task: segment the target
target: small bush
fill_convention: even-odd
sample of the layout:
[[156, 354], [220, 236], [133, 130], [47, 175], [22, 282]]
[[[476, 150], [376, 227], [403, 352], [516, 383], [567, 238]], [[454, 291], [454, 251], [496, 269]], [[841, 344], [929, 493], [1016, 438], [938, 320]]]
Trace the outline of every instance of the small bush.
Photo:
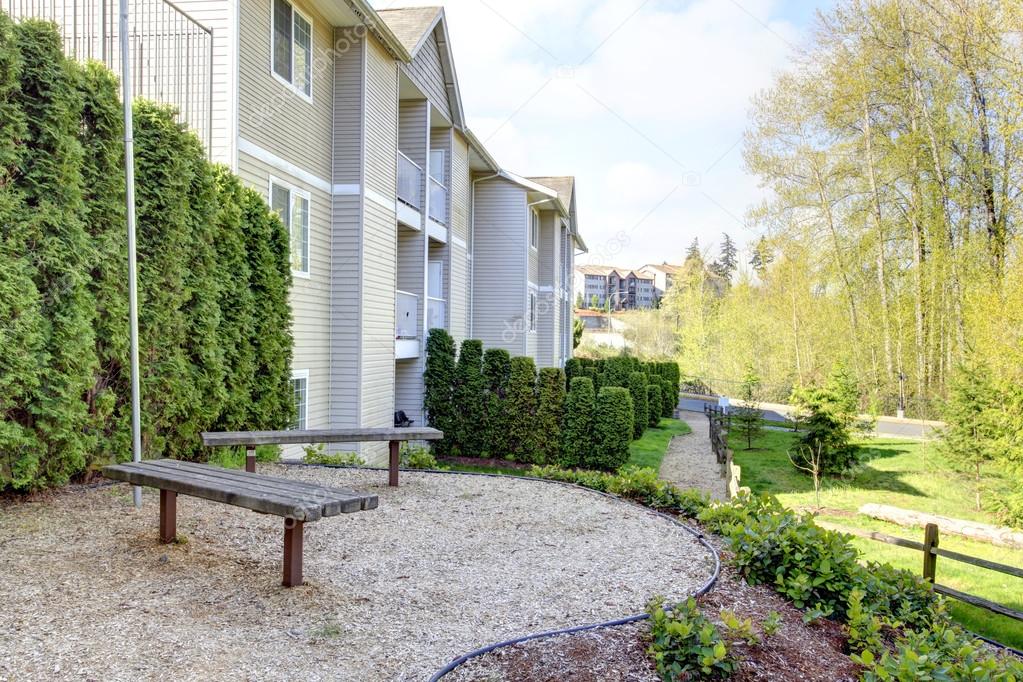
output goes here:
[[346, 452], [328, 453], [324, 445], [321, 444], [313, 446], [308, 446], [304, 448], [304, 453], [303, 462], [307, 464], [334, 466], [360, 466], [365, 465], [365, 461], [356, 452]]
[[[237, 469], [244, 468], [246, 461], [246, 453], [245, 448], [238, 447], [236, 448], [218, 448], [211, 453], [208, 460], [209, 464], [220, 467]], [[280, 447], [275, 445], [261, 445], [256, 448], [256, 462], [280, 462]]]
[[587, 468], [608, 471], [615, 471], [627, 461], [629, 456], [629, 445], [632, 439], [634, 420], [632, 398], [627, 388], [607, 386], [601, 389], [597, 397], [594, 418], [594, 445], [588, 457], [584, 460], [583, 465]]
[[647, 392], [648, 411], [648, 426], [656, 428], [659, 425], [661, 417], [661, 409], [663, 405], [661, 395], [661, 387], [657, 384], [648, 384], [646, 388]]
[[595, 407], [595, 395], [591, 378], [580, 376], [571, 380], [569, 393], [566, 398], [562, 447], [560, 465], [571, 469], [580, 466], [587, 454], [593, 449], [593, 415]]
[[728, 649], [716, 627], [699, 612], [694, 599], [690, 598], [670, 613], [663, 608], [663, 599], [655, 599], [647, 606], [650, 617], [652, 643], [649, 650], [660, 678], [666, 682], [691, 679], [725, 679], [738, 669], [736, 662], [729, 654]]
[[713, 532], [728, 536], [733, 530], [740, 529], [763, 515], [783, 512], [784, 508], [777, 499], [769, 495], [754, 496], [744, 491], [737, 496], [728, 501], [712, 504], [699, 513], [698, 520], [706, 527]]
[[421, 446], [406, 446], [401, 448], [400, 457], [400, 465], [405, 468], [416, 469], [425, 469], [436, 470], [441, 468], [436, 459], [429, 448]]
[[537, 434], [538, 454], [538, 462], [544, 464], [553, 464], [558, 462], [561, 457], [562, 435], [564, 420], [566, 396], [566, 387], [565, 373], [559, 368], [542, 368], [539, 373], [537, 393], [538, 399], [536, 419], [534, 427]]

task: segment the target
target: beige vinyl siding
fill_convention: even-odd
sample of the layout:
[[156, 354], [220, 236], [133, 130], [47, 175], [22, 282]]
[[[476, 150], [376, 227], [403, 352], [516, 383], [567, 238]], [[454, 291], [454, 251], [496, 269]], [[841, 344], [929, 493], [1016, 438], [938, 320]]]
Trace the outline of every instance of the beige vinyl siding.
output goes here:
[[448, 300], [450, 331], [458, 344], [468, 336], [469, 273], [470, 268], [467, 248], [456, 243], [457, 238], [468, 246], [469, 238], [469, 227], [471, 182], [468, 163], [468, 145], [460, 133], [455, 132], [452, 139], [450, 184], [451, 208], [449, 230], [450, 272], [448, 280], [450, 284], [450, 292]]
[[423, 91], [434, 105], [451, 122], [451, 116], [450, 105], [437, 41], [434, 33], [431, 33], [411, 63], [405, 66], [406, 71], [415, 84]]
[[397, 64], [375, 38], [370, 35], [366, 43], [366, 86], [365, 129], [366, 139], [365, 162], [365, 186], [391, 200], [396, 196], [397, 107]]
[[528, 323], [526, 316], [526, 251], [527, 247], [525, 226], [526, 206], [526, 194], [522, 187], [502, 179], [495, 179], [477, 183], [475, 190], [475, 233], [473, 279], [473, 335], [488, 347], [504, 348], [514, 355], [525, 354]]
[[333, 27], [304, 0], [296, 0], [292, 5], [311, 20], [313, 34], [312, 103], [273, 76], [271, 68], [271, 0], [239, 0], [239, 74], [238, 107], [240, 137], [321, 178], [331, 178], [332, 113], [334, 66], [332, 53]]
[[538, 293], [538, 319], [536, 339], [537, 343], [535, 358], [539, 367], [556, 366], [558, 357], [557, 322], [559, 305], [557, 294], [555, 278], [556, 244], [555, 231], [559, 221], [554, 211], [541, 211], [540, 216], [539, 252], [538, 256], [539, 266], [538, 283], [543, 290]]
[[[540, 258], [540, 249], [542, 249], [542, 244], [538, 243], [536, 250], [529, 245], [528, 252], [528, 280], [535, 284], [540, 284], [540, 268], [539, 264]], [[530, 227], [528, 224], [525, 228], [525, 239], [527, 244], [530, 244]], [[529, 219], [532, 220], [531, 213], [534, 209], [530, 209]], [[542, 216], [542, 212], [539, 214]]]
[[425, 420], [423, 406], [423, 365], [419, 359], [404, 359], [395, 362], [395, 411], [402, 410], [406, 412], [407, 417], [414, 420], [416, 426], [425, 426]]
[[[367, 41], [351, 42], [348, 50], [338, 53], [335, 59], [335, 74], [333, 116], [333, 184], [361, 185], [362, 160], [363, 98], [364, 93], [363, 70], [363, 51]], [[336, 28], [336, 36], [344, 36], [353, 29]]]
[[233, 103], [235, 89], [237, 48], [235, 42], [237, 35], [235, 17], [236, 4], [227, 0], [180, 0], [174, 4], [202, 25], [213, 31], [212, 125], [212, 158], [214, 162], [227, 164], [233, 168], [235, 163], [234, 152], [235, 125]]
[[293, 369], [309, 371], [307, 428], [323, 428], [328, 426], [330, 366], [330, 249], [331, 199], [329, 194], [241, 151], [239, 155], [239, 175], [244, 182], [268, 198], [269, 182], [272, 177], [310, 194], [309, 252], [310, 260], [310, 277], [294, 277], [289, 299], [292, 308], [294, 345]]
[[419, 193], [419, 206], [421, 210], [425, 209], [425, 196], [427, 157], [428, 103], [424, 100], [404, 100], [399, 102], [398, 113], [398, 149], [423, 170]]

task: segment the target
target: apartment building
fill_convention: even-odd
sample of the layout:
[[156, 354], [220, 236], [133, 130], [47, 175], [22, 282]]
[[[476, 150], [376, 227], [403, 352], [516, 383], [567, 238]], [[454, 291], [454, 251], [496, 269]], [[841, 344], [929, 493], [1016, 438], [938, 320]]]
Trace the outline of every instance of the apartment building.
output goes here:
[[657, 299], [661, 299], [669, 291], [673, 284], [677, 272], [681, 269], [682, 265], [673, 265], [663, 262], [659, 265], [655, 264], [648, 264], [641, 267], [636, 271], [647, 277], [652, 277], [654, 281], [654, 294]]
[[[163, 0], [132, 0], [135, 12], [150, 20], [132, 33], [139, 45], [160, 35], [162, 24], [151, 17], [168, 12], [181, 14], [164, 23], [168, 32], [179, 31], [185, 20], [202, 29], [204, 39], [196, 86], [209, 108], [185, 119], [207, 139], [212, 159], [228, 164], [246, 183], [262, 192], [292, 231], [294, 386], [301, 428], [387, 427], [399, 409], [421, 424], [426, 335], [431, 327], [447, 328], [458, 343], [467, 337], [535, 359], [539, 366], [561, 366], [571, 355], [574, 254], [585, 249], [577, 224], [575, 185], [572, 177], [525, 178], [503, 169], [466, 126], [444, 10], [438, 7], [375, 11], [363, 0], [183, 0], [171, 5]], [[88, 36], [85, 18], [102, 14], [93, 6], [75, 20], [74, 46], [100, 39], [117, 43], [111, 27], [101, 26]], [[360, 452], [370, 462], [383, 460], [384, 449], [367, 443]], [[144, 49], [133, 48], [141, 72], [147, 68]], [[174, 103], [174, 89], [148, 94]], [[155, 49], [166, 62], [173, 40]]]
[[[641, 272], [608, 266], [587, 265], [577, 267], [575, 271], [575, 289], [582, 293], [583, 307], [592, 307], [605, 308], [609, 305], [612, 310], [648, 309], [654, 307], [656, 302], [653, 276]], [[592, 305], [596, 296], [596, 306]]]

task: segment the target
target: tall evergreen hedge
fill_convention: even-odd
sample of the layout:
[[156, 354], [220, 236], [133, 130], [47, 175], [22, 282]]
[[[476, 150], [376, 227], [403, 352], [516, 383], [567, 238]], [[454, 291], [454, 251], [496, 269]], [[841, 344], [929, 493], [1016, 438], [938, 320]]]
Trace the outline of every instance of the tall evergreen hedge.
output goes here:
[[661, 386], [656, 383], [651, 383], [646, 386], [648, 407], [648, 426], [655, 427], [659, 425], [661, 414], [660, 414], [663, 403], [661, 396]]
[[617, 471], [628, 459], [634, 420], [632, 400], [629, 390], [622, 387], [606, 386], [598, 393], [595, 404], [593, 434], [594, 445], [588, 457], [584, 458], [583, 464], [584, 468], [610, 471]]
[[480, 457], [485, 447], [483, 427], [486, 421], [485, 400], [485, 384], [482, 372], [483, 344], [478, 340], [464, 340], [461, 344], [455, 370], [455, 382], [453, 392], [453, 400], [456, 411], [455, 443], [460, 455]]
[[629, 375], [628, 388], [632, 398], [634, 423], [633, 434], [634, 439], [640, 438], [647, 427], [649, 418], [648, 413], [647, 387], [646, 376], [643, 372], [635, 371]]
[[537, 434], [538, 450], [538, 458], [542, 464], [556, 464], [561, 457], [562, 435], [565, 409], [566, 391], [566, 374], [561, 368], [546, 367], [540, 369], [537, 388], [538, 398], [537, 415], [534, 427]]
[[434, 448], [437, 453], [443, 456], [451, 453], [455, 442], [457, 426], [455, 406], [453, 400], [453, 393], [456, 369], [456, 357], [454, 340], [446, 330], [441, 328], [434, 328], [429, 331], [426, 344], [426, 358], [424, 376], [424, 407], [427, 413], [427, 424], [444, 432], [445, 436], [442, 440], [434, 441]]
[[507, 430], [508, 412], [505, 404], [511, 372], [511, 357], [507, 350], [493, 348], [485, 350], [483, 358], [483, 379], [486, 391], [485, 402], [484, 448], [489, 457], [504, 457], [508, 450]]
[[[60, 38], [52, 24], [29, 20], [16, 25], [0, 12], [0, 415], [0, 489], [24, 490], [59, 484], [112, 460], [130, 458], [126, 240], [121, 109], [114, 76], [98, 65], [81, 66], [63, 57]], [[281, 429], [290, 422], [294, 408], [289, 380], [291, 351], [287, 231], [258, 194], [207, 162], [197, 138], [176, 123], [170, 109], [138, 102], [135, 113], [140, 301], [140, 346], [144, 456], [201, 457], [198, 431], [219, 428]]]
[[537, 396], [536, 387], [537, 374], [534, 360], [530, 357], [518, 357], [511, 357], [509, 381], [506, 400], [507, 420], [506, 427], [508, 451], [504, 455], [518, 462], [539, 462], [539, 453], [536, 425]]
[[592, 380], [584, 375], [572, 379], [565, 403], [565, 408], [562, 450], [560, 465], [567, 468], [581, 467], [593, 448], [593, 426], [595, 403], [595, 395]]

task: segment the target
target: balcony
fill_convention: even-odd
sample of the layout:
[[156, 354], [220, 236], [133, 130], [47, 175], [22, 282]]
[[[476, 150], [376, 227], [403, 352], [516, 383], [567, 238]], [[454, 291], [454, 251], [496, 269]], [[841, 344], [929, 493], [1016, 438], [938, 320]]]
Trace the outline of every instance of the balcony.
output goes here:
[[403, 153], [398, 151], [397, 196], [402, 202], [418, 210], [422, 208], [421, 192], [423, 172], [422, 168]]
[[429, 217], [433, 220], [442, 225], [447, 225], [448, 221], [447, 203], [448, 191], [446, 187], [434, 178], [430, 176], [429, 187], [430, 194], [429, 209]]
[[442, 328], [446, 328], [446, 300], [433, 297], [427, 297], [427, 329]]
[[419, 297], [414, 294], [398, 290], [396, 297], [396, 308], [395, 355], [396, 359], [405, 359], [418, 357], [420, 352], [420, 346], [418, 320], [418, 313]]

